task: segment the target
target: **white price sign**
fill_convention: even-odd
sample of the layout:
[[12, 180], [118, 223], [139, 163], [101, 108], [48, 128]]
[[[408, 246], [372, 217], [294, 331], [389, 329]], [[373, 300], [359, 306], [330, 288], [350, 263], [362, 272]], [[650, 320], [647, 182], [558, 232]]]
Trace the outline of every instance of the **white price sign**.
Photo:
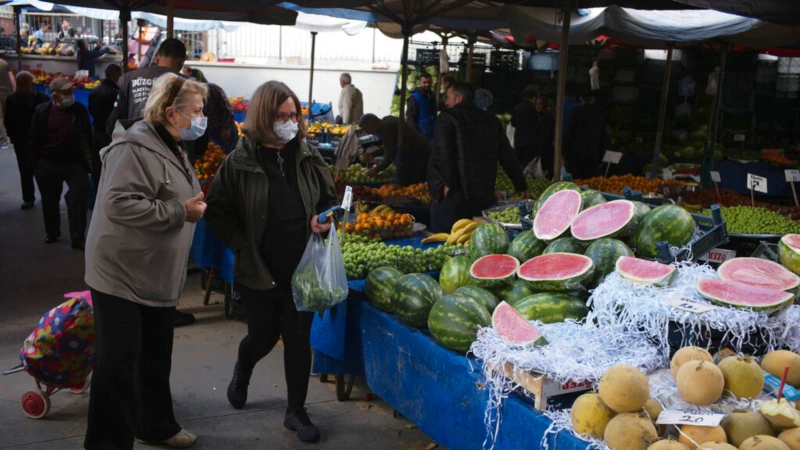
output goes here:
[[720, 183], [721, 181], [720, 173], [717, 171], [710, 171], [710, 175], [713, 182], [716, 183]]
[[741, 142], [745, 141], [746, 136], [744, 135], [746, 134], [735, 134], [734, 137], [734, 141], [737, 142]]
[[753, 190], [757, 192], [766, 193], [768, 192], [767, 187], [767, 178], [751, 174], [747, 173], [747, 188]]
[[701, 303], [686, 299], [682, 298], [674, 298], [670, 299], [665, 302], [669, 305], [679, 309], [697, 314], [704, 313], [717, 308], [712, 305]]
[[714, 427], [720, 424], [725, 414], [708, 411], [696, 410], [664, 410], [659, 415], [656, 423], [659, 425], [689, 425], [709, 427]]
[[785, 175], [787, 183], [788, 182], [800, 182], [800, 170], [795, 169], [791, 169], [789, 170], [785, 170]]
[[603, 160], [601, 160], [605, 163], [615, 164], [619, 164], [620, 161], [623, 155], [621, 152], [607, 151], [604, 153]]
[[350, 186], [346, 186], [346, 190], [343, 197], [343, 201], [341, 207], [345, 210], [349, 210], [351, 206], [352, 202], [352, 187]]

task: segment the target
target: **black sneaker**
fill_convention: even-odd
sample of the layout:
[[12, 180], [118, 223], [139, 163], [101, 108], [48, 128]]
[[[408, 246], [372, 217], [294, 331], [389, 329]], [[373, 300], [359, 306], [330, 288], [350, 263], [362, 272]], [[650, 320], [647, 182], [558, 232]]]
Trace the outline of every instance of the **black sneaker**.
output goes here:
[[85, 245], [83, 241], [79, 240], [73, 240], [71, 245], [72, 249], [83, 251], [85, 250]]
[[318, 442], [320, 438], [320, 434], [319, 430], [310, 420], [309, 416], [304, 408], [288, 408], [285, 416], [284, 425], [287, 429], [297, 432], [298, 438], [303, 442], [310, 442], [308, 443]]
[[54, 243], [58, 241], [59, 240], [61, 236], [60, 235], [54, 236], [47, 235], [45, 239], [45, 243], [48, 244]]
[[29, 210], [34, 208], [34, 202], [32, 201], [26, 201], [22, 203], [21, 208], [23, 210]]
[[241, 370], [237, 360], [234, 369], [233, 377], [228, 387], [227, 394], [229, 402], [235, 409], [240, 409], [244, 407], [246, 403], [249, 383], [252, 372], [245, 372]]
[[190, 325], [194, 323], [196, 319], [194, 315], [176, 310], [173, 322], [173, 327], [178, 327]]

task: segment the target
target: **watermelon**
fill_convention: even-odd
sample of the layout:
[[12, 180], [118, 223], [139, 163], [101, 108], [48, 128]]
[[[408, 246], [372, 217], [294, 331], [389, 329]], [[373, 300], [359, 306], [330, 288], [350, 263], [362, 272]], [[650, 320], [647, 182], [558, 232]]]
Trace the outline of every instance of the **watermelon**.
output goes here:
[[454, 293], [437, 300], [431, 309], [427, 321], [429, 330], [436, 341], [444, 347], [459, 353], [466, 353], [470, 348], [477, 335], [478, 327], [487, 327], [491, 322], [491, 316], [489, 312], [480, 302], [462, 294]]
[[548, 344], [547, 340], [518, 312], [512, 306], [505, 302], [501, 302], [492, 314], [492, 326], [499, 336], [506, 340], [509, 344], [513, 345], [528, 346], [526, 345], [542, 346]]
[[501, 301], [505, 301], [513, 306], [515, 306], [518, 301], [526, 297], [533, 295], [534, 291], [529, 287], [525, 281], [521, 280], [516, 280], [498, 292], [498, 296]]
[[634, 219], [638, 225], [646, 214], [651, 211], [650, 206], [642, 202], [634, 201], [635, 210], [634, 211]]
[[388, 312], [393, 312], [392, 305], [392, 295], [394, 283], [404, 275], [402, 272], [392, 267], [385, 266], [377, 268], [371, 271], [367, 277], [365, 283], [365, 292], [371, 303], [379, 309]]
[[751, 308], [756, 311], [769, 312], [775, 311], [792, 304], [795, 296], [791, 293], [775, 289], [754, 286], [734, 281], [728, 281], [716, 279], [699, 279], [696, 284], [696, 289], [699, 294], [713, 303], [722, 306], [727, 306], [737, 308]]
[[572, 236], [581, 241], [590, 241], [605, 237], [630, 236], [635, 230], [637, 224], [634, 220], [635, 216], [635, 206], [632, 202], [625, 200], [615, 200], [589, 208], [580, 213], [572, 222], [571, 230]]
[[519, 261], [511, 255], [495, 254], [482, 257], [475, 261], [470, 268], [470, 275], [475, 285], [491, 290], [497, 290], [511, 283], [520, 265]]
[[543, 241], [537, 239], [532, 230], [528, 230], [521, 233], [512, 241], [507, 252], [510, 255], [523, 262], [541, 254], [546, 245]]
[[691, 215], [680, 206], [672, 205], [662, 205], [648, 212], [640, 222], [632, 241], [632, 245], [637, 255], [649, 258], [657, 258], [657, 242], [666, 241], [673, 247], [683, 247], [690, 242], [694, 233], [695, 223]]
[[498, 303], [498, 299], [493, 293], [483, 288], [472, 285], [466, 285], [468, 286], [463, 286], [456, 290], [456, 293], [465, 295], [475, 300], [484, 305], [490, 313], [493, 312]]
[[607, 275], [615, 270], [617, 260], [623, 256], [633, 257], [633, 252], [629, 246], [620, 240], [608, 238], [603, 238], [595, 241], [588, 247], [584, 255], [592, 259], [595, 269], [593, 278], [590, 285], [596, 287], [604, 280]]
[[616, 267], [616, 271], [625, 279], [634, 283], [641, 284], [652, 284], [658, 286], [664, 286], [669, 284], [677, 273], [676, 269], [671, 266], [653, 261], [648, 261], [643, 259], [626, 256], [617, 259]]
[[443, 293], [441, 288], [433, 278], [426, 274], [413, 273], [405, 275], [396, 281], [393, 288], [394, 291], [392, 300], [394, 312], [404, 324], [414, 327], [422, 327], [426, 325], [428, 315], [434, 303], [442, 297]]
[[717, 273], [720, 279], [730, 281], [735, 281], [749, 285], [787, 291], [795, 290], [800, 284], [800, 278], [789, 270], [778, 264], [764, 259], [747, 257], [740, 257], [731, 259], [726, 261], [718, 268]]
[[506, 253], [509, 247], [509, 239], [503, 228], [495, 224], [482, 224], [475, 229], [470, 239], [470, 256], [474, 259], [493, 254], [502, 254]]
[[540, 196], [535, 204], [532, 212], [534, 215], [538, 213], [538, 211], [543, 205], [546, 201], [551, 196], [557, 192], [564, 190], [573, 190], [580, 193], [581, 189], [575, 183], [562, 181], [551, 184]]
[[560, 253], [568, 253], [583, 254], [588, 246], [588, 244], [571, 237], [564, 237], [551, 242], [541, 254]]
[[472, 261], [467, 256], [462, 255], [451, 258], [445, 262], [441, 269], [439, 277], [439, 282], [444, 294], [450, 294], [460, 287], [466, 285], [471, 284], [471, 280], [469, 272]]
[[585, 190], [581, 192], [581, 196], [583, 201], [583, 208], [586, 209], [606, 202], [605, 198], [600, 192], [593, 190]]
[[534, 217], [533, 226], [533, 230], [536, 237], [541, 240], [550, 241], [559, 238], [568, 231], [573, 220], [581, 210], [582, 201], [581, 194], [576, 191], [567, 189], [555, 193], [545, 201]]
[[583, 289], [585, 284], [594, 276], [594, 266], [592, 260], [588, 257], [583, 255], [564, 253], [553, 253], [536, 257], [519, 267], [518, 277], [527, 282], [529, 286], [536, 291], [565, 292]]
[[794, 273], [800, 275], [800, 234], [788, 234], [782, 237], [778, 245], [778, 252], [781, 263], [788, 269]]
[[561, 293], [539, 293], [525, 298], [519, 301], [514, 307], [526, 320], [537, 320], [547, 324], [561, 322], [568, 318], [579, 320], [585, 318], [589, 311], [584, 302], [577, 298], [567, 294]]

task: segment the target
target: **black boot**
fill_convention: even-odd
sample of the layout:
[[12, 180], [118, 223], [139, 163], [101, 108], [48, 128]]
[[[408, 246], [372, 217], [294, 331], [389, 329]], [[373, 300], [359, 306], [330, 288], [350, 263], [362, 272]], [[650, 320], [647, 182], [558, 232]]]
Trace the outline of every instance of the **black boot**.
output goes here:
[[230, 404], [236, 409], [240, 409], [244, 407], [247, 399], [248, 387], [252, 372], [245, 372], [241, 370], [237, 360], [234, 369], [233, 377], [228, 387], [227, 394]]
[[285, 417], [284, 426], [289, 430], [297, 432], [298, 438], [304, 442], [317, 442], [320, 438], [320, 434], [318, 429], [310, 420], [305, 408], [293, 408], [291, 407], [287, 409]]

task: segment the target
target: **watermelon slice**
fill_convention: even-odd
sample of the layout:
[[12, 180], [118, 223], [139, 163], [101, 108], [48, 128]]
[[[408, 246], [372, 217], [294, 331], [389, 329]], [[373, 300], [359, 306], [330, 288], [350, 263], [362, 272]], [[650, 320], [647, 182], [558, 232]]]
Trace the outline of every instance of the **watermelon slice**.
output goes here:
[[636, 214], [636, 208], [633, 202], [625, 200], [617, 200], [594, 206], [581, 212], [573, 221], [571, 227], [572, 236], [581, 241], [590, 241], [605, 237], [631, 236], [637, 227]]
[[677, 273], [674, 267], [664, 264], [628, 256], [623, 256], [618, 259], [616, 265], [616, 271], [625, 279], [634, 283], [643, 284], [651, 284], [659, 286], [669, 285]]
[[730, 281], [735, 281], [754, 286], [769, 288], [786, 291], [796, 289], [800, 284], [800, 277], [791, 272], [779, 264], [764, 259], [748, 257], [741, 257], [728, 260], [718, 268], [717, 272], [720, 279]]
[[495, 309], [492, 315], [492, 326], [496, 332], [510, 344], [524, 346], [528, 345], [541, 346], [549, 344], [543, 335], [510, 305], [503, 300]]
[[519, 261], [511, 255], [494, 254], [482, 257], [475, 261], [470, 268], [470, 275], [475, 285], [491, 290], [497, 290], [511, 283], [520, 265]]
[[566, 292], [584, 289], [585, 283], [592, 279], [594, 272], [594, 265], [592, 259], [583, 255], [567, 253], [552, 253], [535, 257], [520, 266], [516, 276], [528, 283], [531, 288], [536, 291]]
[[535, 235], [538, 239], [548, 241], [556, 239], [563, 235], [568, 231], [573, 220], [580, 211], [582, 203], [582, 198], [579, 192], [572, 190], [563, 190], [555, 193], [546, 200], [535, 216], [533, 224], [533, 230]]
[[794, 273], [800, 275], [800, 234], [788, 234], [782, 237], [778, 245], [778, 252], [781, 263], [788, 269]]
[[705, 298], [718, 305], [739, 308], [751, 308], [756, 311], [769, 312], [775, 311], [792, 304], [794, 298], [794, 294], [781, 290], [759, 287], [733, 281], [714, 279], [699, 279], [696, 285], [697, 292]]

